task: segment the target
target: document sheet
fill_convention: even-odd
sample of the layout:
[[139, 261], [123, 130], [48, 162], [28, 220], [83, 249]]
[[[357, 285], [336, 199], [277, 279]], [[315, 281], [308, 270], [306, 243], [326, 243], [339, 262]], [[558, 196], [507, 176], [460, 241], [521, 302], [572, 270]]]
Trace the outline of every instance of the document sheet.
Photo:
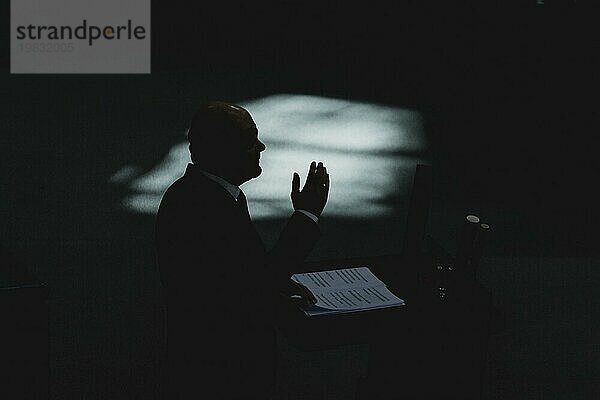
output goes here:
[[293, 280], [304, 285], [313, 293], [317, 300], [316, 304], [303, 307], [303, 311], [310, 316], [315, 315], [361, 311], [373, 309], [378, 309], [405, 305], [404, 301], [392, 293], [381, 280], [376, 277], [367, 266], [295, 274], [291, 276]]

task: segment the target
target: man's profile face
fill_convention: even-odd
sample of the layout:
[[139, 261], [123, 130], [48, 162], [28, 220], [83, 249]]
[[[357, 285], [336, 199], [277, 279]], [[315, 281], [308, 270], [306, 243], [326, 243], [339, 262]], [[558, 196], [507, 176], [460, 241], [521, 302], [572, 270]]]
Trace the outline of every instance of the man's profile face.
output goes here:
[[262, 170], [260, 166], [260, 153], [266, 149], [265, 145], [258, 139], [258, 130], [254, 121], [248, 112], [240, 108], [239, 113], [236, 113], [236, 126], [239, 130], [239, 136], [240, 141], [236, 158], [242, 181], [244, 182], [257, 177], [261, 174]]
[[201, 136], [198, 143], [192, 147], [193, 138], [190, 142], [190, 151], [192, 159], [196, 158], [208, 172], [213, 172], [238, 185], [259, 176], [262, 170], [259, 164], [260, 153], [265, 150], [265, 146], [258, 138], [258, 130], [256, 124], [247, 110], [236, 105], [220, 101], [212, 101], [200, 110], [192, 123], [195, 129], [199, 129]]

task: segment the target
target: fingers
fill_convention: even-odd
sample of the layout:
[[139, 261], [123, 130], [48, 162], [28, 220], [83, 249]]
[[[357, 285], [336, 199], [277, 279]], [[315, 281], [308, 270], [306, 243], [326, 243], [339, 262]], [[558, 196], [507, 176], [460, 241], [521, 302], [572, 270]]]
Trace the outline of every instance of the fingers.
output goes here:
[[316, 168], [316, 174], [320, 175], [324, 174], [325, 167], [324, 166], [322, 162], [319, 162]]
[[317, 300], [313, 293], [304, 285], [294, 281], [291, 281], [291, 290], [292, 298], [298, 300], [298, 295], [304, 303], [309, 304], [316, 304]]
[[327, 171], [325, 167], [322, 162], [319, 162], [317, 166], [317, 169], [316, 174], [319, 179], [318, 180], [320, 185], [322, 186], [326, 183]]
[[298, 173], [294, 172], [293, 174], [292, 185], [292, 193], [294, 194], [299, 192], [300, 188], [300, 177]]
[[308, 171], [305, 185], [308, 184], [308, 185], [312, 185], [314, 180], [315, 172], [316, 174], [317, 165], [315, 161], [312, 161], [309, 167]]
[[309, 290], [307, 289], [308, 294], [307, 298], [308, 302], [312, 304], [316, 304], [317, 300], [313, 293]]
[[307, 178], [307, 183], [312, 186], [313, 185], [322, 187], [326, 180], [326, 176], [328, 175], [327, 170], [323, 163], [324, 162], [320, 162], [312, 161], [309, 167]]
[[306, 286], [302, 285], [300, 289], [303, 300], [308, 304], [314, 304], [318, 301], [314, 295]]
[[315, 174], [317, 165], [315, 161], [312, 161], [310, 165], [309, 166], [308, 174], [307, 177], [309, 177]]
[[325, 179], [326, 176], [328, 175], [327, 170], [323, 163], [321, 162], [319, 162], [317, 166], [315, 171], [315, 175], [318, 177], [321, 182], [319, 183], [323, 183]]

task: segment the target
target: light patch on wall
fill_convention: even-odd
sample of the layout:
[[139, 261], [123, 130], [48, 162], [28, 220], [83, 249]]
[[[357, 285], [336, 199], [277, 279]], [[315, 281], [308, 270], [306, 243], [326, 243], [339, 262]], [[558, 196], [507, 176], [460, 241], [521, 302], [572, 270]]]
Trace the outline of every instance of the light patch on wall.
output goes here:
[[[411, 179], [416, 163], [423, 162], [422, 156], [426, 150], [421, 115], [415, 111], [382, 105], [304, 95], [275, 95], [238, 103], [251, 113], [259, 129], [259, 136], [268, 148], [261, 155], [262, 176], [241, 186], [249, 201], [249, 208], [254, 219], [275, 218], [288, 216], [292, 209], [290, 195], [292, 171], [297, 171], [304, 181], [309, 164], [312, 160], [323, 161], [330, 173], [331, 185], [328, 203], [324, 212], [326, 215], [356, 218], [380, 216], [390, 213], [393, 207], [388, 200], [395, 196], [402, 179]], [[166, 188], [181, 175], [190, 160], [186, 141], [174, 146], [163, 160], [147, 173], [132, 180], [129, 184], [132, 194], [123, 199], [122, 206], [134, 212], [155, 213]], [[122, 181], [123, 171], [117, 171], [111, 181]]]

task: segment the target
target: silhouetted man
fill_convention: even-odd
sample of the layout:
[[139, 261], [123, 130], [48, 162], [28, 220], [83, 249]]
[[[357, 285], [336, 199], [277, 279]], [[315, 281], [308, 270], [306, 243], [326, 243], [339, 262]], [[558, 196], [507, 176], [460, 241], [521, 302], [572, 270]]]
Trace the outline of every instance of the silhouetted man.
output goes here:
[[309, 253], [319, 236], [318, 219], [326, 203], [329, 189], [329, 176], [322, 163], [311, 163], [304, 187], [300, 191], [300, 176], [293, 174], [291, 198], [295, 210], [274, 248], [268, 254], [250, 219], [245, 196], [239, 185], [260, 175], [262, 170], [259, 164], [260, 154], [266, 148], [259, 139], [256, 125], [249, 113], [239, 106], [222, 102], [209, 102], [202, 106], [193, 118], [188, 134], [192, 164], [188, 165], [184, 175], [171, 185], [162, 199], [157, 220], [158, 262], [167, 303], [169, 391], [169, 398], [234, 399], [267, 399], [274, 381], [276, 355], [273, 308], [276, 294], [280, 292], [300, 294], [305, 300], [314, 302], [314, 297], [306, 288], [291, 281], [290, 277]]

